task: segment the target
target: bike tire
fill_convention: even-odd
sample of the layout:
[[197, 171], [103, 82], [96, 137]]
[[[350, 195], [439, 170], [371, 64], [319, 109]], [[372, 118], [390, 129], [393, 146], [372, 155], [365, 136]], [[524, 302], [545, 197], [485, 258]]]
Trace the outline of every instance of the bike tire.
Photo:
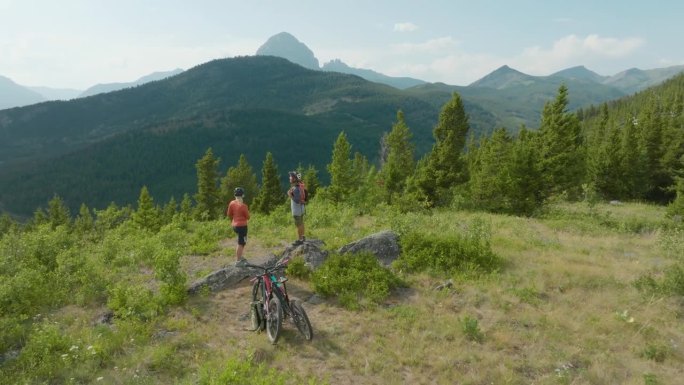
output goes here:
[[273, 344], [277, 343], [280, 333], [282, 329], [282, 324], [283, 314], [282, 307], [278, 298], [274, 296], [268, 302], [268, 312], [266, 318], [266, 329], [269, 340]]
[[296, 300], [291, 300], [290, 303], [291, 313], [292, 320], [299, 331], [302, 335], [307, 341], [311, 341], [314, 335], [312, 327], [306, 312], [300, 302]]
[[257, 331], [263, 331], [266, 327], [265, 312], [263, 298], [263, 288], [260, 281], [258, 281], [253, 284], [252, 293], [252, 304], [256, 304], [255, 306], [253, 305], [250, 311], [250, 318], [252, 325], [252, 330]]

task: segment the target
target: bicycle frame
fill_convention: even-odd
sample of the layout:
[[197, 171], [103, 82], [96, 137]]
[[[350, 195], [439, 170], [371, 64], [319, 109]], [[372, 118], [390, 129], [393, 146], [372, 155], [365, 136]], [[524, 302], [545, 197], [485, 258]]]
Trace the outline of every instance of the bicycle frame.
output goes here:
[[282, 325], [284, 319], [290, 318], [304, 338], [309, 341], [313, 338], [313, 330], [307, 315], [300, 302], [296, 300], [290, 300], [285, 282], [288, 278], [275, 276], [277, 271], [285, 268], [289, 259], [285, 259], [271, 267], [253, 265], [245, 262], [241, 265], [264, 271], [252, 277], [252, 301], [250, 313], [254, 330], [262, 330], [266, 329], [268, 336], [272, 343], [277, 343]]

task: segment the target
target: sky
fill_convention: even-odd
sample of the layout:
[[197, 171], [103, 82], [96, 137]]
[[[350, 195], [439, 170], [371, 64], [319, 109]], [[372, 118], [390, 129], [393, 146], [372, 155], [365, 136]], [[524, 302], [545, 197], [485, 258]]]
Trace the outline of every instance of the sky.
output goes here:
[[337, 58], [352, 67], [370, 69], [391, 76], [407, 76], [431, 82], [442, 82], [453, 85], [468, 85], [505, 64], [529, 75], [544, 76], [580, 64], [601, 75], [610, 76], [630, 68], [651, 69], [684, 64], [684, 0], [630, 0], [418, 0], [236, 0], [0, 0], [0, 74], [21, 85], [83, 90], [95, 84], [132, 81], [154, 72], [187, 69], [214, 59], [251, 55], [272, 36], [287, 31], [311, 49], [321, 64]]

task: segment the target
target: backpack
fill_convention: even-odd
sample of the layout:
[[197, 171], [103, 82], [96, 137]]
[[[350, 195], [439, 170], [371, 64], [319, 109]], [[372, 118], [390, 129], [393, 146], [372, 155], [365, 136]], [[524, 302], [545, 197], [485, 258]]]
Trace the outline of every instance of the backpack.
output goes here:
[[304, 204], [308, 203], [308, 192], [303, 182], [299, 182], [300, 194], [300, 204]]

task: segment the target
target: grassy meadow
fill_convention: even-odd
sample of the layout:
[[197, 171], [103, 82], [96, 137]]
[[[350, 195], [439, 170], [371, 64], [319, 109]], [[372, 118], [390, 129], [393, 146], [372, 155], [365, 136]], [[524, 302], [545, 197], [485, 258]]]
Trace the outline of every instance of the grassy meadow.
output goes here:
[[[46, 226], [24, 232], [6, 232], [0, 240], [0, 270], [5, 278], [0, 287], [2, 360], [0, 364], [0, 384], [561, 384], [680, 384], [684, 375], [684, 226], [667, 218], [664, 207], [634, 203], [614, 204], [554, 203], [533, 218], [527, 218], [445, 209], [405, 214], [384, 205], [362, 213], [354, 208], [314, 201], [307, 207], [307, 238], [323, 240], [331, 254], [345, 244], [381, 230], [392, 229], [404, 239], [421, 239], [438, 245], [433, 254], [403, 245], [413, 255], [403, 255], [392, 270], [396, 285], [380, 299], [366, 297], [380, 288], [362, 272], [355, 272], [363, 288], [351, 302], [315, 293], [319, 278], [289, 278], [290, 296], [302, 298], [314, 330], [314, 339], [307, 343], [288, 321], [277, 345], [270, 345], [265, 334], [248, 331], [249, 284], [246, 280], [233, 289], [185, 297], [178, 289], [233, 261], [235, 239], [227, 220], [202, 223], [176, 220], [156, 234], [143, 233], [126, 223], [82, 235]], [[254, 215], [250, 223], [246, 258], [259, 263], [269, 254], [279, 254], [296, 235], [286, 207], [267, 216]], [[458, 259], [448, 248], [471, 238], [497, 263], [480, 270], [477, 260], [440, 271], [439, 264], [421, 263], [425, 259]], [[115, 313], [109, 322], [98, 321], [109, 309]], [[31, 268], [33, 262], [50, 268]], [[451, 279], [452, 285], [436, 290]]]

